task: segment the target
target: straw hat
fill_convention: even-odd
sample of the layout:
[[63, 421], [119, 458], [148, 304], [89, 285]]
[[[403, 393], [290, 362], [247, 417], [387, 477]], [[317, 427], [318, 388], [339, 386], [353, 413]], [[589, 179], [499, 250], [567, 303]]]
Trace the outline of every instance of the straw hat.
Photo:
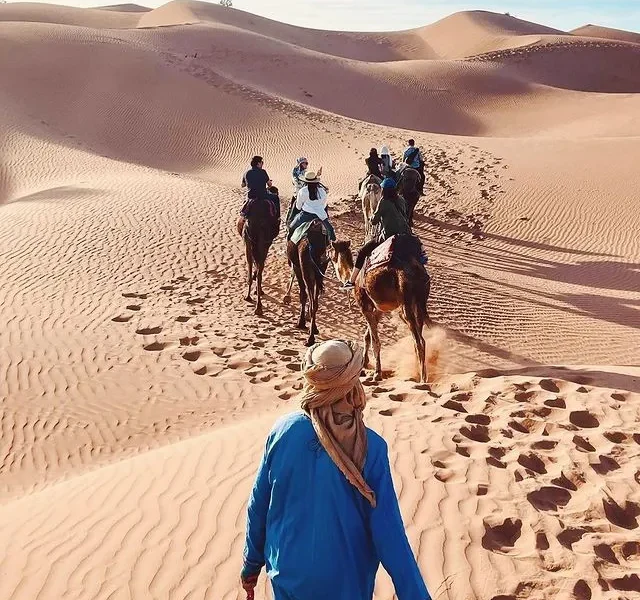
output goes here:
[[303, 180], [307, 183], [317, 183], [321, 180], [320, 179], [316, 172], [312, 171], [308, 171], [304, 176]]

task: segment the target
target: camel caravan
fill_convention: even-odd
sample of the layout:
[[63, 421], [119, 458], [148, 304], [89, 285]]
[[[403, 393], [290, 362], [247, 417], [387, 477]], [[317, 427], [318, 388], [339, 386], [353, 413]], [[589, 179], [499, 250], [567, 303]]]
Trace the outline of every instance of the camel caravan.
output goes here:
[[[365, 344], [365, 366], [369, 366], [369, 349], [373, 349], [376, 379], [382, 377], [378, 327], [383, 315], [397, 311], [412, 335], [422, 382], [427, 381], [426, 344], [422, 333], [424, 325], [431, 326], [427, 305], [430, 289], [430, 278], [426, 268], [427, 259], [420, 240], [412, 231], [414, 208], [424, 192], [424, 163], [420, 150], [410, 139], [397, 168], [386, 146], [371, 150], [366, 160], [367, 174], [358, 184], [358, 196], [362, 207], [365, 243], [358, 251], [354, 261], [351, 240], [338, 240], [328, 212], [328, 189], [321, 181], [322, 169], [311, 171], [307, 157], [299, 158], [292, 172], [294, 191], [286, 216], [287, 234], [287, 256], [292, 272], [284, 303], [291, 303], [290, 294], [294, 281], [298, 282], [300, 311], [296, 327], [308, 332], [307, 347], [315, 344], [318, 329], [316, 318], [329, 264], [332, 263], [341, 285], [340, 289], [354, 298], [366, 321]], [[245, 245], [248, 274], [247, 302], [252, 302], [252, 287], [256, 285], [256, 315], [263, 315], [262, 292], [262, 276], [269, 248], [280, 232], [281, 212], [279, 193], [264, 168], [264, 158], [255, 155], [241, 185], [247, 189], [247, 200], [242, 208], [237, 227]]]

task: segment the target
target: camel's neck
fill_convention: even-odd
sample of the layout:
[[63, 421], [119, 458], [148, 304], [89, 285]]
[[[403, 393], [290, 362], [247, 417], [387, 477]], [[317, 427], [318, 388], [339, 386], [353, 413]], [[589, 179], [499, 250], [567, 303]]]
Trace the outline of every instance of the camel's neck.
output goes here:
[[338, 276], [342, 283], [350, 280], [352, 272], [354, 267], [353, 262], [348, 260], [344, 259], [338, 262]]

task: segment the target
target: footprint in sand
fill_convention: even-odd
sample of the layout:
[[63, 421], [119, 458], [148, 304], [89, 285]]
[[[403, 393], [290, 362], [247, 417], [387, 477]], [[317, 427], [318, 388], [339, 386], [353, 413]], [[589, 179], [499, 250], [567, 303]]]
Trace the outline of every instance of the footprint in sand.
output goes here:
[[158, 334], [162, 332], [162, 327], [157, 326], [159, 327], [153, 327], [137, 329], [135, 334], [144, 335], [153, 335]]
[[544, 379], [539, 382], [540, 386], [543, 390], [554, 393], [559, 393], [560, 390], [556, 382], [551, 379]]
[[591, 600], [592, 596], [592, 592], [590, 587], [586, 581], [581, 579], [575, 583], [573, 590], [573, 595], [576, 600]]
[[125, 298], [148, 299], [148, 295], [146, 294], [132, 293], [124, 293], [121, 295]]
[[468, 413], [464, 406], [460, 403], [453, 400], [448, 400], [442, 404], [442, 407], [455, 412]]
[[129, 305], [125, 307], [128, 310], [135, 311], [139, 311], [141, 310], [141, 306], [139, 305]]
[[528, 470], [538, 474], [546, 474], [547, 472], [546, 468], [544, 463], [540, 457], [534, 453], [530, 453], [528, 454], [521, 454], [518, 458], [518, 463], [524, 467]]
[[196, 361], [201, 357], [202, 353], [202, 352], [197, 350], [195, 351], [185, 352], [182, 356], [183, 359], [190, 362], [194, 362]]
[[485, 520], [484, 525], [485, 532], [482, 539], [482, 546], [486, 549], [495, 552], [506, 553], [513, 548], [521, 536], [522, 530], [522, 521], [519, 519], [506, 518], [502, 523], [496, 525], [492, 525]]
[[553, 440], [540, 440], [532, 444], [532, 449], [545, 450], [553, 450], [557, 445], [559, 441]]
[[282, 349], [277, 351], [278, 354], [282, 356], [289, 357], [295, 357], [299, 356], [299, 352], [297, 350], [289, 349]]
[[581, 540], [584, 535], [591, 531], [585, 528], [580, 528], [568, 527], [561, 532], [557, 535], [557, 539], [561, 545], [570, 550], [572, 549], [573, 544]]
[[119, 323], [124, 323], [128, 322], [132, 319], [132, 315], [120, 315], [110, 319], [114, 322]]
[[572, 411], [569, 416], [569, 421], [574, 425], [581, 428], [597, 428], [600, 424], [597, 418], [593, 414], [588, 411]]
[[482, 425], [488, 426], [491, 422], [491, 417], [487, 415], [481, 414], [471, 414], [465, 417], [465, 421], [470, 423]]
[[605, 455], [599, 455], [599, 463], [592, 463], [591, 466], [593, 470], [597, 473], [601, 475], [605, 475], [613, 471], [620, 469], [620, 464], [616, 460], [609, 456]]
[[640, 513], [640, 506], [632, 501], [628, 501], [622, 506], [612, 499], [603, 499], [603, 505], [605, 514], [610, 523], [619, 527], [629, 530], [633, 530], [638, 528], [637, 518]]
[[603, 434], [606, 439], [615, 444], [620, 444], [624, 443], [627, 439], [626, 433], [621, 432], [606, 432]]
[[467, 438], [473, 441], [485, 443], [490, 441], [489, 431], [487, 427], [482, 425], [475, 425], [473, 426], [464, 426], [459, 429], [460, 433]]
[[170, 342], [153, 342], [153, 343], [146, 345], [143, 346], [143, 349], [147, 351], [157, 352], [165, 349], [170, 346]]
[[188, 321], [193, 317], [190, 316], [179, 316], [174, 319], [178, 322], [184, 323]]
[[579, 435], [575, 435], [572, 440], [575, 445], [577, 449], [583, 452], [595, 452], [595, 447], [585, 438]]
[[535, 508], [540, 511], [554, 511], [567, 505], [571, 499], [571, 493], [567, 490], [563, 488], [549, 486], [545, 486], [535, 491], [531, 492], [527, 496], [529, 503]]
[[555, 398], [553, 399], [549, 399], [544, 402], [545, 405], [549, 407], [554, 408], [565, 409], [566, 407], [566, 403], [564, 399], [560, 398]]

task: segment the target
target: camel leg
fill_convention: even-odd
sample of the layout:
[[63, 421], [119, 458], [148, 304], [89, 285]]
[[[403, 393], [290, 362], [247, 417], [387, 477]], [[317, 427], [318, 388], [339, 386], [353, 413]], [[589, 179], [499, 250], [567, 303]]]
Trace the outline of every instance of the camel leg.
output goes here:
[[283, 298], [283, 303], [287, 305], [291, 303], [291, 291], [293, 284], [295, 276], [295, 272], [292, 266], [292, 270], [289, 285], [286, 293], [284, 297]]
[[381, 347], [378, 330], [378, 326], [381, 316], [379, 312], [375, 310], [365, 312], [364, 315], [367, 321], [375, 359], [375, 370], [376, 378], [382, 378], [381, 360], [380, 355]]
[[405, 313], [407, 322], [414, 340], [414, 345], [418, 362], [420, 369], [420, 382], [426, 382], [428, 377], [426, 358], [426, 343], [422, 333], [424, 322], [420, 309], [416, 306], [411, 306], [408, 311], [406, 306], [403, 310]]
[[299, 293], [300, 313], [298, 322], [295, 328], [302, 330], [306, 330], [306, 316], [305, 312], [307, 300], [307, 292], [305, 284], [303, 280], [301, 270], [299, 265], [294, 265], [294, 273], [298, 283], [299, 289]]
[[309, 336], [306, 343], [306, 346], [309, 347], [315, 344], [315, 336], [318, 332], [316, 325], [316, 315], [318, 304], [318, 290], [316, 285], [313, 285], [309, 292], [309, 310], [311, 318], [311, 321], [309, 329]]
[[258, 317], [263, 315], [262, 297], [262, 277], [264, 266], [264, 264], [258, 264], [257, 267], [257, 303], [255, 313]]
[[364, 368], [368, 368], [370, 364], [369, 357], [369, 350], [371, 346], [371, 336], [368, 324], [364, 336]]
[[246, 256], [248, 271], [248, 290], [245, 299], [248, 303], [252, 301], [251, 294], [252, 285], [253, 281], [253, 259], [250, 244], [249, 242], [245, 240], [245, 246]]

